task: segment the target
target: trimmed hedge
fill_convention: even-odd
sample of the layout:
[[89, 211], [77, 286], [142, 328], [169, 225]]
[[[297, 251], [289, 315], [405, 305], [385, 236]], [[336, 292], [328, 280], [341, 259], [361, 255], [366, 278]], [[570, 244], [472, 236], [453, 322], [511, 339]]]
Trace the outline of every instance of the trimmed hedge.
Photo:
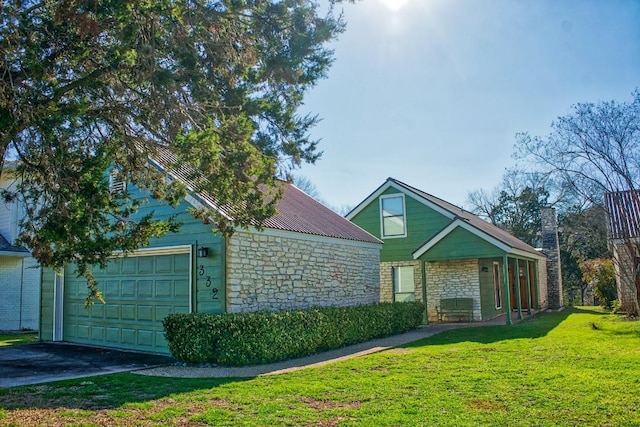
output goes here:
[[269, 363], [303, 356], [381, 337], [402, 333], [416, 328], [422, 323], [424, 307], [421, 302], [404, 302], [351, 307], [324, 307], [305, 310], [265, 311], [218, 315], [206, 314], [170, 314], [163, 322], [170, 352], [178, 361], [190, 363], [212, 363], [237, 366]]

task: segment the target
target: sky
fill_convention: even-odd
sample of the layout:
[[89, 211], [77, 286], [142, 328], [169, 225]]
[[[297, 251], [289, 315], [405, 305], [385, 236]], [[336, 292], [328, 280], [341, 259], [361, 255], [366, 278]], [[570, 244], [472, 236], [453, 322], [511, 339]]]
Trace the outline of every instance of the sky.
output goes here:
[[571, 106], [578, 103], [607, 101], [630, 102], [635, 88], [640, 89], [640, 0], [362, 0], [354, 4], [340, 5], [348, 27], [330, 47], [335, 51], [335, 61], [327, 76], [308, 92], [302, 112], [318, 114], [323, 120], [311, 131], [311, 138], [320, 139], [321, 159], [294, 172], [310, 180], [323, 200], [337, 208], [353, 207], [363, 200], [390, 176], [464, 208], [468, 192], [480, 189], [490, 190], [500, 183], [505, 170], [515, 165], [513, 154], [516, 133], [525, 132], [539, 136], [548, 136], [554, 119], [571, 113]]

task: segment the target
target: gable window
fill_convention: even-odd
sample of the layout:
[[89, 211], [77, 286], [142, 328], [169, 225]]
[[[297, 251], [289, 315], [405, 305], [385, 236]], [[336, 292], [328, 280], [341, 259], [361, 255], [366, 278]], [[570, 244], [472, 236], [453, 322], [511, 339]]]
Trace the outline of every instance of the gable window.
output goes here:
[[126, 194], [127, 185], [126, 181], [122, 180], [120, 172], [116, 169], [112, 169], [109, 176], [109, 192], [112, 194]]
[[498, 262], [494, 262], [493, 265], [494, 288], [495, 292], [495, 305], [496, 309], [502, 308], [502, 304], [501, 289], [502, 289], [500, 279], [500, 270]]
[[415, 293], [414, 270], [414, 266], [402, 266], [400, 267], [392, 267], [394, 291], [394, 301], [410, 301], [415, 300]]
[[405, 204], [404, 195], [400, 194], [401, 195], [382, 196], [380, 199], [382, 238], [406, 237], [406, 225]]

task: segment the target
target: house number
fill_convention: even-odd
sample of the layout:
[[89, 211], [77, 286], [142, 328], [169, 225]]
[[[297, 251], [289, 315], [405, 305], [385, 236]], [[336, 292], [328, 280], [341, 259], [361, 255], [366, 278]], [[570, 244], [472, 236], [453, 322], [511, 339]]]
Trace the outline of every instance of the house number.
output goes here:
[[199, 276], [203, 276], [205, 272], [204, 267], [204, 265], [200, 265], [199, 270], [198, 272]]
[[207, 276], [206, 283], [205, 282], [206, 287], [211, 287], [211, 277], [209, 276]]
[[217, 288], [213, 288], [212, 291], [212, 298], [213, 300], [217, 300], [218, 298], [218, 292], [219, 292]]

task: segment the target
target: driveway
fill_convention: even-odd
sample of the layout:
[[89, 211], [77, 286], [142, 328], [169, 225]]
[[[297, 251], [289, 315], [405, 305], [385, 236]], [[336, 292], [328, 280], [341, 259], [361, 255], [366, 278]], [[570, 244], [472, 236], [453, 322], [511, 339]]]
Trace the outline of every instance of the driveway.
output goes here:
[[59, 343], [38, 343], [34, 344], [0, 347], [0, 387], [8, 387], [100, 375], [138, 370], [173, 363], [174, 359], [168, 356], [125, 351]]

